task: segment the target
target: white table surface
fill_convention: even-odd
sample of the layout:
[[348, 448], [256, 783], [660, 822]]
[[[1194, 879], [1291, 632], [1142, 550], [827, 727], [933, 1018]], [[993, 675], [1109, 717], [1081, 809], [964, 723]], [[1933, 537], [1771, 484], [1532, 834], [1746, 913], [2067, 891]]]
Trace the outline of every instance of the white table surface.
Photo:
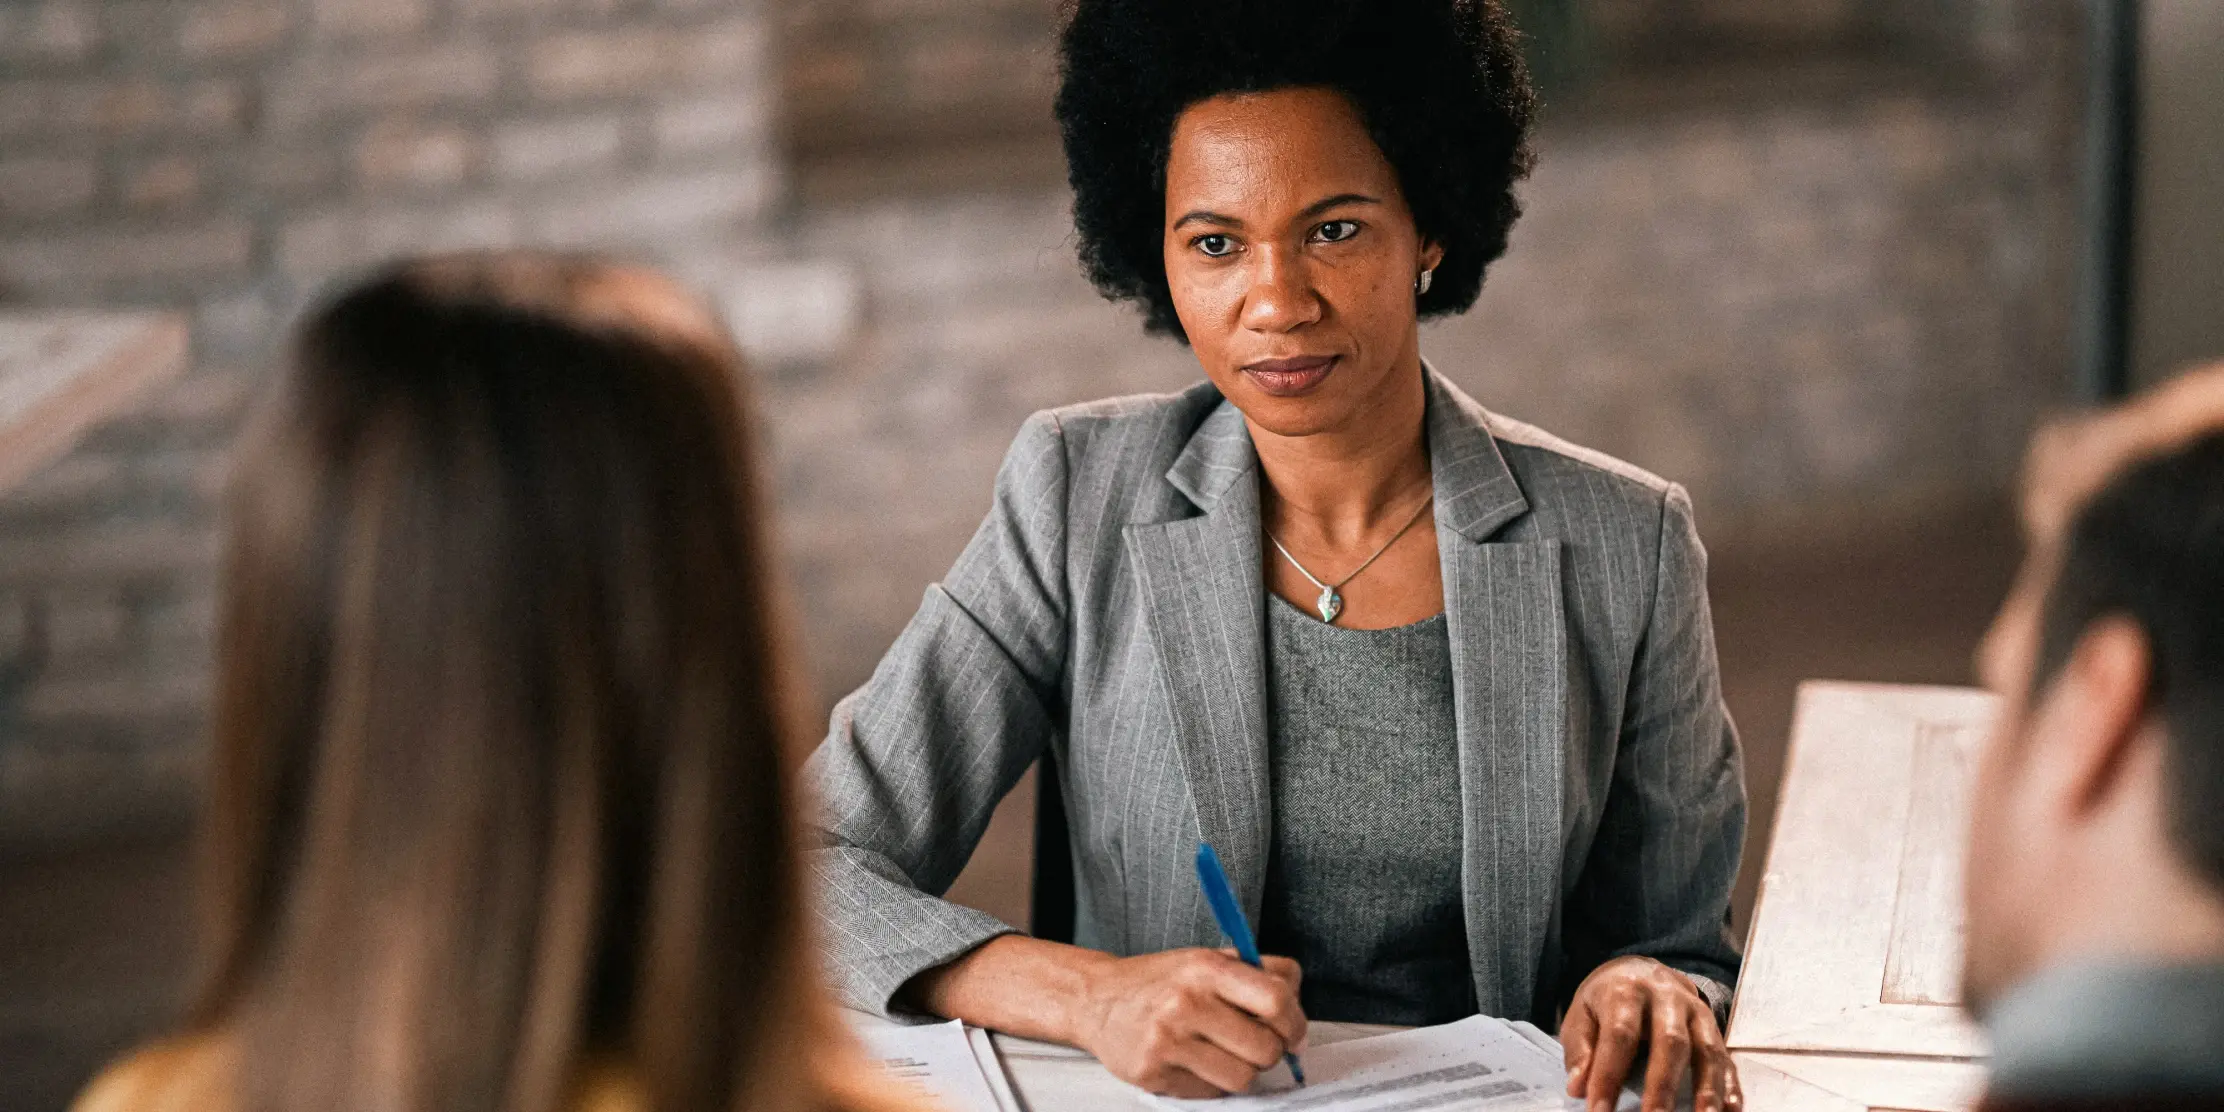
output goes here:
[[1964, 1112], [1979, 1105], [1988, 1074], [1983, 1062], [1921, 1057], [1744, 1051], [1732, 1051], [1749, 1108], [1757, 1112], [1871, 1112], [1874, 1108], [1902, 1112]]
[[[1006, 1075], [1028, 1112], [1155, 1112], [1155, 1107], [1140, 1090], [1116, 1078], [1092, 1056], [1078, 1049], [996, 1033], [991, 1034]], [[1309, 1025], [1309, 1041], [1317, 1046], [1403, 1030], [1392, 1026], [1321, 1021]], [[889, 1022], [863, 1012], [846, 1011], [846, 1019], [855, 1025], [874, 1025]]]
[[[1138, 1089], [1112, 1076], [1104, 1066], [1082, 1050], [999, 1034], [992, 1034], [1008, 1077], [1030, 1112], [1144, 1112], [1155, 1108]], [[1321, 1021], [1310, 1024], [1308, 1038], [1312, 1044], [1323, 1045], [1402, 1030], [1398, 1027]]]

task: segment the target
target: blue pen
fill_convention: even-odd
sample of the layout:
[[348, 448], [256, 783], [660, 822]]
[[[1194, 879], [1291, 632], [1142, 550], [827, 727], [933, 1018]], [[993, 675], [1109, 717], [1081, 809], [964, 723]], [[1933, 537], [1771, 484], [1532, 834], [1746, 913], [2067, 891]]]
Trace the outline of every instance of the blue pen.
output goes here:
[[[1254, 937], [1216, 852], [1209, 843], [1201, 843], [1196, 856], [1196, 868], [1202, 890], [1222, 933], [1228, 937], [1241, 959], [1256, 968], [1263, 968], [1263, 962]], [[1285, 1059], [1296, 1082], [1301, 1087], [1305, 1085], [1305, 1078], [1295, 1053], [1285, 1053]]]

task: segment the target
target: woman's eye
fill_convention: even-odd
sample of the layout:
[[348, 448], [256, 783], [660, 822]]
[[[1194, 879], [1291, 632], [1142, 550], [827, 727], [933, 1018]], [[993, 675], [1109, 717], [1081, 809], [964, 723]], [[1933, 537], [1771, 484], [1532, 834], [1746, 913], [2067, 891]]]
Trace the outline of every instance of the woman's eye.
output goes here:
[[1336, 220], [1323, 223], [1316, 230], [1316, 237], [1322, 241], [1332, 243], [1348, 240], [1358, 232], [1360, 225], [1354, 220]]
[[1192, 244], [1209, 257], [1223, 257], [1233, 252], [1234, 248], [1233, 242], [1228, 236], [1220, 234], [1208, 234], [1197, 238]]

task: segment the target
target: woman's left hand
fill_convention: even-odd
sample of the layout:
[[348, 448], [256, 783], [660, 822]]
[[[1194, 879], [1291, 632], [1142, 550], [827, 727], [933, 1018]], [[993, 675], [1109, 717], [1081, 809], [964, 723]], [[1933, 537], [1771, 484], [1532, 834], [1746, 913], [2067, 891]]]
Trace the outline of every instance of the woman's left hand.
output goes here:
[[1610, 961], [1594, 970], [1577, 989], [1560, 1029], [1569, 1076], [1567, 1095], [1586, 1099], [1587, 1112], [1611, 1112], [1640, 1050], [1651, 1049], [1643, 1091], [1642, 1112], [1673, 1112], [1679, 1085], [1688, 1071], [1693, 1077], [1695, 1112], [1735, 1112], [1742, 1107], [1742, 1093], [1721, 1032], [1709, 1005], [1688, 976], [1649, 957], [1627, 956]]

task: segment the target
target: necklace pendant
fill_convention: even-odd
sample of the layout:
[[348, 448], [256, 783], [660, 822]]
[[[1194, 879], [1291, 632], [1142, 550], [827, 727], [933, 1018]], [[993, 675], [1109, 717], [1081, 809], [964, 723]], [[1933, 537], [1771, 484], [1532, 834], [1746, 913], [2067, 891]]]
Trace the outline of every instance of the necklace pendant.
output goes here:
[[1341, 597], [1334, 587], [1324, 587], [1317, 601], [1317, 607], [1322, 621], [1327, 624], [1332, 624], [1341, 611], [1343, 604]]

